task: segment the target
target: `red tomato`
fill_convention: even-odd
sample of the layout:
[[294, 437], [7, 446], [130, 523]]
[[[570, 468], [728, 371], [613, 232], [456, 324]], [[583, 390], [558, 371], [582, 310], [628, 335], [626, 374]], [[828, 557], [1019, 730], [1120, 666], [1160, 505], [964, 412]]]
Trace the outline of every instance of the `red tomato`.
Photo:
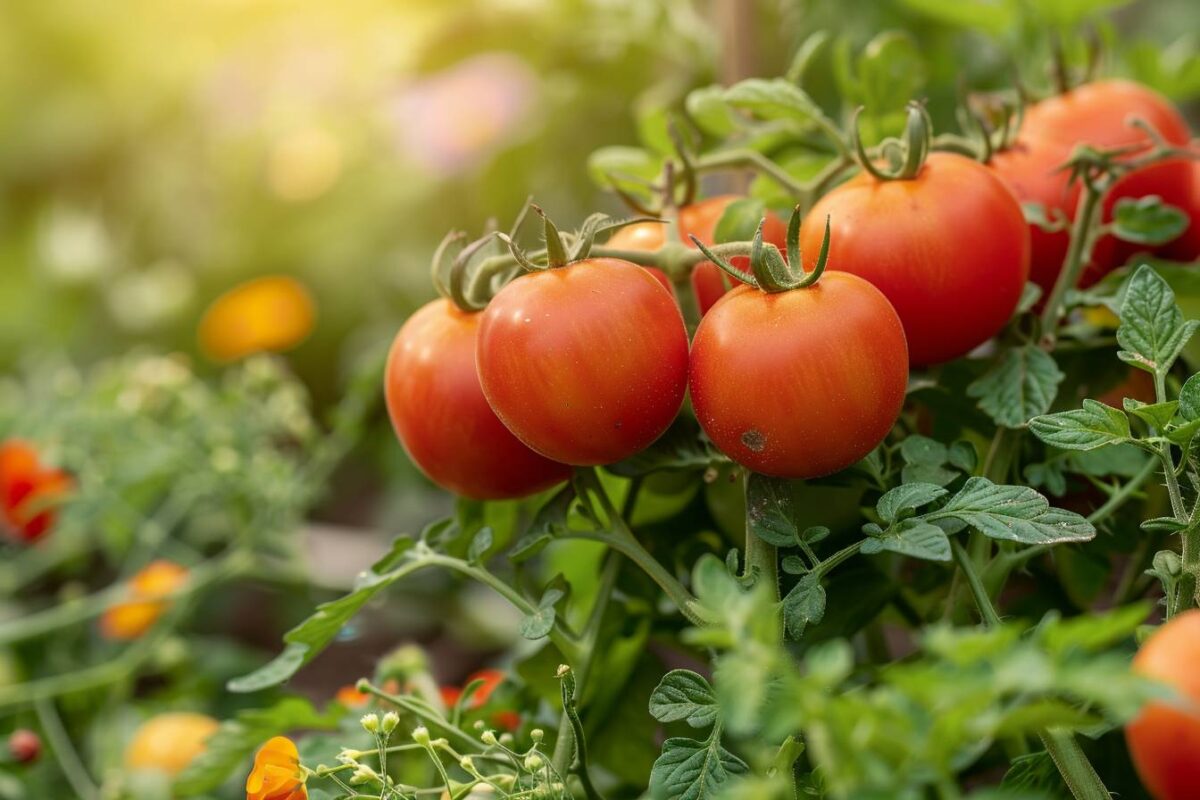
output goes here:
[[[1149, 135], [1129, 123], [1138, 118], [1150, 123], [1170, 144], [1182, 146], [1188, 143], [1190, 135], [1186, 121], [1169, 101], [1149, 88], [1131, 81], [1107, 80], [1087, 84], [1035, 104], [1027, 112], [1022, 129], [1024, 135], [1056, 141], [1069, 147], [1084, 144], [1103, 149], [1151, 144]], [[1159, 195], [1168, 204], [1188, 208], [1192, 201], [1192, 180], [1187, 159], [1172, 159], [1131, 172], [1119, 179], [1103, 200], [1103, 222], [1111, 221], [1114, 206], [1121, 198]], [[1089, 285], [1128, 260], [1141, 247], [1105, 236], [1094, 250], [1092, 262], [1080, 285]]]
[[[724, 195], [706, 199], [682, 208], [679, 215], [679, 228], [681, 240], [690, 247], [694, 246], [688, 236], [695, 235], [706, 247], [715, 244], [715, 229], [729, 203], [745, 198], [735, 195]], [[607, 243], [610, 247], [638, 250], [655, 250], [663, 245], [666, 227], [659, 223], [640, 223], [619, 229]], [[690, 280], [702, 315], [726, 292], [725, 275], [711, 262], [706, 261], [696, 265]], [[776, 214], [767, 211], [763, 231], [764, 241], [775, 245], [783, 252], [786, 247], [786, 225]], [[731, 264], [749, 274], [749, 258], [743, 256], [731, 259]], [[650, 268], [664, 284], [670, 285], [662, 271]]]
[[[1077, 182], [1071, 182], [1068, 170], [1060, 169], [1070, 157], [1071, 148], [1052, 140], [1023, 137], [1008, 148], [994, 154], [988, 165], [1004, 182], [1021, 203], [1034, 203], [1042, 205], [1052, 220], [1058, 211], [1068, 220], [1074, 218], [1081, 188]], [[1029, 279], [1041, 287], [1045, 295], [1050, 292], [1064, 264], [1070, 241], [1069, 231], [1048, 232], [1030, 223], [1031, 251]]]
[[449, 301], [440, 298], [422, 307], [404, 324], [391, 346], [385, 374], [385, 392], [389, 415], [400, 442], [417, 466], [435, 483], [458, 494], [477, 499], [515, 498], [535, 493], [567, 479], [571, 468], [547, 459], [529, 449], [508, 431], [490, 408], [481, 389], [475, 366], [475, 346], [481, 315], [462, 312]]
[[522, 442], [550, 459], [576, 465], [608, 464], [634, 454], [653, 442], [668, 426], [681, 406], [687, 380], [688, 340], [681, 315], [670, 294], [642, 268], [618, 259], [596, 258], [520, 276], [499, 291], [482, 314], [475, 358], [484, 394], [500, 419]]
[[1200, 162], [1192, 161], [1188, 167], [1192, 183], [1192, 193], [1189, 206], [1180, 206], [1188, 215], [1190, 221], [1187, 229], [1176, 239], [1160, 249], [1160, 254], [1170, 259], [1185, 262], [1192, 262], [1200, 260]]
[[887, 435], [899, 414], [905, 396], [909, 362], [902, 322], [883, 294], [866, 281], [852, 274], [826, 272], [814, 286], [770, 294], [749, 286], [736, 288], [714, 305], [695, 331], [691, 354], [690, 389], [696, 416], [710, 439], [732, 459], [754, 471], [783, 478], [812, 478], [836, 472], [863, 458]]
[[1138, 717], [1126, 726], [1126, 738], [1137, 772], [1155, 800], [1195, 800], [1200, 782], [1200, 705], [1200, 670], [1195, 669], [1200, 660], [1200, 610], [1191, 610], [1179, 615], [1159, 628], [1143, 645], [1134, 659], [1133, 668], [1136, 673], [1169, 684], [1182, 697], [1175, 703], [1153, 702], [1144, 707]]
[[915, 179], [881, 181], [864, 172], [827, 194], [806, 217], [799, 233], [806, 269], [815, 265], [824, 234], [826, 217], [831, 219], [829, 269], [854, 273], [874, 284], [891, 302], [903, 323], [912, 365], [937, 364], [967, 353], [999, 332], [1013, 314], [1029, 273], [1030, 236], [1018, 202], [1000, 179], [978, 162], [955, 154], [932, 153]]

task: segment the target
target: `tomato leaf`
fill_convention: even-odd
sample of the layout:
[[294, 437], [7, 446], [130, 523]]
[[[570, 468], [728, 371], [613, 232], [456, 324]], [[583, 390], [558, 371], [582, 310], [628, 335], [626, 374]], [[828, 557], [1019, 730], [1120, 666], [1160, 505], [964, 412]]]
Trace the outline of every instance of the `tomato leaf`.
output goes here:
[[863, 543], [861, 552], [868, 555], [877, 553], [885, 550], [920, 559], [938, 561], [951, 561], [951, 548], [949, 539], [945, 531], [936, 525], [915, 519], [908, 519], [890, 527], [877, 536], [866, 539]]
[[747, 764], [722, 746], [718, 735], [712, 735], [705, 742], [679, 737], [668, 738], [664, 743], [662, 753], [654, 763], [650, 777], [650, 789], [652, 796], [672, 800], [709, 800], [716, 797], [720, 788], [729, 780], [730, 776], [744, 774], [749, 771]]
[[938, 485], [926, 483], [908, 483], [890, 490], [881, 497], [876, 506], [877, 512], [882, 520], [888, 523], [892, 523], [912, 514], [918, 508], [933, 502], [946, 495], [948, 491]]
[[1051, 507], [1047, 499], [1035, 490], [1025, 486], [998, 485], [981, 476], [968, 479], [961, 490], [949, 500], [946, 506], [924, 517], [953, 517], [992, 538], [1030, 544], [1086, 541], [1094, 538], [1096, 531], [1092, 524], [1076, 513]]
[[1141, 265], [1127, 283], [1120, 313], [1121, 323], [1117, 331], [1117, 340], [1122, 349], [1117, 355], [1121, 360], [1141, 369], [1157, 374], [1165, 374], [1200, 325], [1200, 321], [1185, 320], [1170, 285], [1148, 265]]
[[1123, 407], [1126, 412], [1140, 419], [1157, 431], [1164, 431], [1169, 423], [1174, 417], [1179, 405], [1177, 401], [1170, 401], [1162, 403], [1148, 404], [1129, 397], [1123, 399]]
[[488, 551], [492, 548], [494, 541], [494, 536], [491, 527], [484, 527], [478, 531], [472, 540], [468, 552], [468, 561], [473, 564], [477, 564], [484, 560]]
[[693, 89], [686, 97], [685, 107], [689, 117], [704, 132], [716, 137], [726, 137], [738, 130], [740, 126], [739, 118], [730, 108], [724, 97], [725, 88], [717, 84]]
[[1121, 411], [1094, 400], [1085, 399], [1082, 408], [1033, 418], [1029, 424], [1031, 431], [1046, 444], [1063, 449], [1084, 451], [1129, 442], [1131, 435], [1128, 417]]
[[765, 542], [778, 547], [795, 546], [799, 532], [795, 522], [791, 481], [751, 473], [748, 478], [747, 489], [747, 522], [749, 530]]
[[713, 689], [706, 679], [694, 672], [683, 669], [668, 671], [650, 697], [649, 712], [657, 720], [664, 723], [684, 721], [693, 728], [704, 728], [715, 724], [719, 713]]
[[553, 586], [546, 589], [534, 613], [524, 616], [519, 623], [519, 632], [523, 638], [533, 640], [541, 639], [549, 634], [555, 623], [557, 614], [555, 606], [566, 595], [562, 589]]
[[724, 457], [714, 449], [704, 436], [695, 420], [681, 415], [658, 440], [642, 451], [628, 458], [605, 467], [607, 471], [622, 477], [642, 477], [654, 472], [669, 471], [703, 470], [714, 462], [727, 461]]
[[1200, 419], [1200, 372], [1190, 377], [1183, 385], [1180, 391], [1178, 401], [1178, 414], [1181, 419], [1188, 422]]
[[810, 572], [802, 577], [783, 599], [782, 608], [786, 628], [791, 638], [800, 639], [807, 625], [819, 623], [824, 616], [826, 605], [826, 593], [820, 582], [820, 574]]
[[508, 555], [510, 560], [518, 563], [532, 557], [542, 550], [558, 533], [565, 529], [569, 510], [577, 495], [572, 483], [568, 483], [551, 497], [538, 511], [526, 532], [517, 541]]
[[1139, 198], [1125, 197], [1116, 202], [1112, 223], [1113, 234], [1118, 238], [1132, 243], [1157, 246], [1171, 241], [1183, 233], [1189, 225], [1188, 216], [1179, 208], [1166, 204], [1156, 194]]
[[302, 728], [328, 730], [336, 728], [345, 710], [335, 704], [323, 713], [316, 711], [308, 700], [290, 696], [267, 708], [242, 710], [235, 718], [221, 723], [219, 727], [207, 740], [203, 751], [190, 762], [173, 784], [174, 794], [181, 796], [192, 796], [211, 793], [223, 784], [236, 769], [251, 758], [257, 748], [270, 738], [286, 731]]
[[1020, 427], [1036, 416], [1047, 413], [1057, 394], [1058, 388], [1065, 376], [1049, 353], [1034, 345], [1028, 345], [1009, 350], [998, 364], [967, 387], [967, 395], [978, 399], [978, 405], [998, 426], [1010, 428]]
[[816, 119], [823, 118], [824, 114], [818, 105], [799, 87], [781, 78], [767, 80], [754, 78], [739, 82], [725, 91], [724, 100], [734, 106], [751, 112], [762, 119], [785, 119], [809, 125]]

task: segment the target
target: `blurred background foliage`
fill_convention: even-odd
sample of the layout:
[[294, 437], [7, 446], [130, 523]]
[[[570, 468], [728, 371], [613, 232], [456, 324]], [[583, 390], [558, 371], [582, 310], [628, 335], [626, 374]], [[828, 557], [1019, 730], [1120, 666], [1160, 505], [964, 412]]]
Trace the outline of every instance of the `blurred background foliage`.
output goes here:
[[[817, 30], [832, 33], [805, 73], [804, 87], [837, 118], [859, 103], [884, 111], [925, 95], [939, 124], [952, 125], [956, 84], [999, 88], [1017, 74], [1032, 87], [1048, 86], [1048, 53], [1057, 34], [1080, 61], [1079, 23], [1093, 25], [1107, 47], [1105, 71], [1134, 75], [1187, 106], [1200, 97], [1200, 63], [1195, 56], [1196, 6], [1187, 0], [967, 0], [947, 4], [938, 0], [342, 0], [114, 0], [0, 0], [0, 370], [25, 372], [64, 359], [82, 367], [137, 347], [182, 354], [204, 375], [210, 368], [196, 340], [199, 320], [215, 298], [241, 282], [263, 275], [290, 275], [307, 288], [316, 304], [316, 328], [287, 359], [309, 390], [317, 414], [331, 406], [363, 359], [380, 353], [406, 315], [432, 295], [427, 263], [438, 240], [451, 227], [477, 232], [489, 218], [510, 221], [529, 193], [567, 225], [594, 209], [619, 211], [619, 203], [587, 175], [587, 156], [600, 146], [654, 142], [670, 109], [682, 113], [688, 89], [754, 75], [783, 75], [797, 46]], [[429, 489], [396, 446], [380, 410], [321, 513], [330, 519], [412, 529], [449, 501]]]

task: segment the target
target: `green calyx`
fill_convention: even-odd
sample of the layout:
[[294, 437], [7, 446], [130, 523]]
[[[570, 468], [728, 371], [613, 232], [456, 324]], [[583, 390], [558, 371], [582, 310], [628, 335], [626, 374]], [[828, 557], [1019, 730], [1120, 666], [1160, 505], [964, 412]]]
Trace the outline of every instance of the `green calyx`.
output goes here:
[[830, 239], [830, 223], [828, 216], [820, 253], [816, 264], [811, 272], [804, 272], [799, 244], [800, 210], [798, 205], [790, 217], [786, 240], [787, 260], [775, 245], [763, 241], [763, 227], [766, 219], [760, 221], [752, 241], [750, 257], [751, 274], [746, 274], [712, 251], [694, 236], [690, 236], [691, 240], [706, 257], [731, 278], [769, 293], [775, 293], [805, 288], [816, 283], [824, 271], [827, 263]]
[[878, 147], [889, 163], [887, 167], [880, 166], [867, 152], [862, 142], [859, 127], [859, 118], [862, 108], [856, 110], [851, 126], [851, 141], [860, 166], [879, 181], [914, 179], [919, 173], [931, 149], [932, 135], [932, 122], [924, 106], [916, 102], [910, 102], [907, 106], [907, 117], [905, 131], [902, 139], [887, 138]]
[[[1025, 105], [1023, 94], [1019, 90], [1000, 94], [963, 96], [956, 111], [958, 121], [972, 147], [974, 157], [983, 163], [989, 163], [995, 154], [1011, 148], [1018, 138], [1024, 115]], [[938, 149], [938, 136], [934, 141], [934, 149]]]

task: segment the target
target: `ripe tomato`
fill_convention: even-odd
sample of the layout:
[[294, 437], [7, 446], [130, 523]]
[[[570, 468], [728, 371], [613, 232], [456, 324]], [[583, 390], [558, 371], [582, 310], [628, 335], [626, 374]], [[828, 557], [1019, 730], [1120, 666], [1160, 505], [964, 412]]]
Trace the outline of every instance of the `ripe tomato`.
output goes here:
[[695, 414], [710, 439], [733, 460], [759, 473], [786, 478], [812, 478], [836, 472], [863, 458], [886, 436], [899, 415], [906, 391], [909, 363], [903, 328], [899, 317], [882, 293], [865, 280], [849, 273], [826, 272], [814, 286], [770, 294], [749, 286], [735, 288], [714, 306], [695, 331], [691, 353], [690, 388]]
[[[1069, 171], [1061, 168], [1070, 157], [1071, 148], [1057, 141], [1023, 136], [1007, 149], [995, 153], [988, 165], [1004, 182], [1021, 203], [1034, 203], [1042, 205], [1052, 220], [1058, 211], [1068, 220], [1074, 218], [1081, 189], [1078, 183], [1070, 181]], [[1036, 225], [1030, 224], [1031, 251], [1029, 279], [1041, 287], [1045, 296], [1052, 288], [1063, 266], [1070, 243], [1069, 230], [1048, 232]]]
[[[706, 199], [682, 208], [679, 213], [679, 229], [681, 240], [690, 247], [694, 246], [688, 236], [695, 235], [706, 247], [715, 244], [715, 229], [726, 208], [733, 202], [745, 198], [735, 195], [724, 195]], [[663, 245], [666, 227], [659, 223], [638, 223], [618, 230], [607, 242], [610, 247], [638, 250], [655, 250]], [[724, 274], [711, 262], [706, 261], [696, 265], [690, 280], [702, 315], [727, 291]], [[786, 248], [786, 225], [774, 212], [767, 211], [763, 228], [764, 241], [775, 245], [784, 253]], [[732, 265], [749, 273], [749, 257], [742, 256], [731, 259]], [[666, 286], [670, 283], [659, 269], [649, 268]]]
[[125, 766], [132, 770], [147, 769], [159, 770], [173, 776], [181, 772], [206, 749], [206, 740], [218, 729], [218, 721], [203, 714], [183, 712], [162, 713], [144, 722], [136, 731], [127, 746], [124, 755]]
[[529, 449], [507, 430], [491, 409], [481, 389], [475, 366], [475, 346], [481, 315], [461, 311], [447, 299], [437, 299], [423, 306], [404, 324], [394, 340], [387, 361], [384, 383], [387, 407], [396, 435], [412, 460], [433, 482], [455, 493], [476, 499], [499, 499], [526, 496], [568, 479], [571, 468], [547, 459]]
[[1186, 230], [1177, 238], [1160, 249], [1160, 254], [1170, 259], [1185, 262], [1192, 262], [1200, 260], [1200, 162], [1192, 161], [1188, 167], [1192, 183], [1192, 194], [1190, 200], [1190, 205], [1180, 206], [1189, 216], [1189, 224]]
[[932, 153], [914, 179], [879, 181], [865, 171], [825, 196], [806, 217], [799, 233], [807, 270], [815, 264], [824, 234], [826, 217], [832, 221], [828, 269], [854, 273], [874, 284], [892, 303], [904, 326], [912, 365], [936, 364], [963, 355], [995, 335], [1013, 315], [1029, 272], [1030, 236], [1018, 202], [1000, 179], [978, 162], [955, 154]]
[[[1108, 80], [1090, 83], [1037, 103], [1028, 110], [1022, 128], [1023, 134], [1058, 142], [1069, 147], [1084, 144], [1103, 149], [1152, 144], [1146, 132], [1130, 124], [1131, 120], [1140, 118], [1153, 126], [1169, 144], [1184, 146], [1191, 139], [1187, 124], [1179, 112], [1167, 99], [1145, 86], [1127, 80]], [[1188, 208], [1192, 200], [1192, 180], [1187, 159], [1170, 159], [1123, 175], [1105, 195], [1102, 209], [1103, 221], [1110, 222], [1116, 204], [1121, 198], [1159, 195], [1167, 204]], [[1095, 247], [1091, 265], [1080, 282], [1088, 286], [1125, 262], [1140, 247], [1105, 236]]]
[[18, 439], [9, 439], [0, 443], [0, 533], [6, 533], [24, 543], [32, 543], [40, 539], [53, 529], [58, 517], [58, 506], [73, 488], [73, 481], [66, 472], [44, 465], [39, 454], [33, 445]]
[[522, 275], [499, 291], [482, 314], [477, 340], [476, 361], [483, 391], [496, 414], [522, 442], [550, 459], [576, 465], [608, 464], [629, 456], [648, 446], [668, 427], [681, 405], [687, 382], [688, 344], [682, 317], [670, 294], [647, 272], [625, 260], [598, 258]]
[[1192, 610], [1179, 615], [1159, 628], [1143, 645], [1133, 661], [1133, 669], [1138, 674], [1167, 683], [1182, 697], [1178, 703], [1151, 702], [1144, 707], [1138, 717], [1126, 726], [1126, 738], [1134, 763], [1143, 782], [1156, 800], [1192, 800], [1200, 783], [1200, 711], [1195, 704], [1200, 704], [1200, 673], [1195, 667], [1200, 661], [1200, 610]]

